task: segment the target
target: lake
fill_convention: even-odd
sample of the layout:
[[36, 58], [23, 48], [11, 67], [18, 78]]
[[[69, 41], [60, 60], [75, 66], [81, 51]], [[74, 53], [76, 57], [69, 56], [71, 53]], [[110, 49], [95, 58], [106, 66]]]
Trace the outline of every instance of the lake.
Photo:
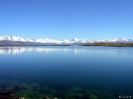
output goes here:
[[133, 47], [100, 47], [94, 46], [96, 47], [82, 46], [28, 46], [24, 47], [24, 46], [18, 47], [20, 46], [12, 47], [6, 47], [0, 47], [0, 91], [10, 91], [15, 90], [17, 96], [21, 96], [27, 99], [49, 99], [45, 97], [49, 97], [51, 99], [90, 99], [106, 99], [133, 98]]

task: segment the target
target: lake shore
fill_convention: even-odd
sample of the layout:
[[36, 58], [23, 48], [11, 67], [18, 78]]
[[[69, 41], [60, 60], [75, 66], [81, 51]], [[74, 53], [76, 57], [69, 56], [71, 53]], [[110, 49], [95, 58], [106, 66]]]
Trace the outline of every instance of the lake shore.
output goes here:
[[121, 47], [133, 47], [133, 43], [129, 44], [123, 43], [92, 43], [90, 44], [84, 44], [81, 46], [108, 46]]

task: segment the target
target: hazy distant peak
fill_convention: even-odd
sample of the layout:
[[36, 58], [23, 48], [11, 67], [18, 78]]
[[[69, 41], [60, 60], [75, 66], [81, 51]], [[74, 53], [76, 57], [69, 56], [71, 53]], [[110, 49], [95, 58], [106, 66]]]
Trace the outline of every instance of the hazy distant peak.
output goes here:
[[78, 41], [80, 39], [74, 38], [70, 41]]

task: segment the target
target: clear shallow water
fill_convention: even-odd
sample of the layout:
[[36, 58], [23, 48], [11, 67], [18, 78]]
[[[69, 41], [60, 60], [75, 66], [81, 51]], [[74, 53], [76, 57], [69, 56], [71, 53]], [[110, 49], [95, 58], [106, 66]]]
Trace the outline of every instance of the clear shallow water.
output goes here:
[[[36, 97], [41, 97], [40, 98], [45, 96], [41, 96], [42, 94], [50, 97], [58, 97], [59, 99], [111, 99], [115, 98], [117, 99], [121, 96], [133, 96], [133, 76], [132, 78], [133, 72], [133, 47], [97, 47], [75, 46], [42, 46], [38, 47], [32, 46], [34, 47], [0, 47], [0, 81], [1, 91], [6, 90], [18, 90], [19, 95], [25, 95], [26, 98], [29, 99], [28, 97], [33, 97], [30, 99], [38, 99]], [[40, 96], [31, 95], [37, 90], [30, 90], [31, 94], [28, 94], [29, 90], [33, 88], [32, 84], [38, 88], [37, 94], [41, 94]], [[21, 86], [20, 90], [17, 89], [16, 86]], [[64, 96], [58, 94], [64, 92]], [[21, 87], [26, 87], [26, 90], [25, 90]], [[54, 89], [54, 93], [50, 92]], [[66, 94], [66, 98], [65, 97]]]

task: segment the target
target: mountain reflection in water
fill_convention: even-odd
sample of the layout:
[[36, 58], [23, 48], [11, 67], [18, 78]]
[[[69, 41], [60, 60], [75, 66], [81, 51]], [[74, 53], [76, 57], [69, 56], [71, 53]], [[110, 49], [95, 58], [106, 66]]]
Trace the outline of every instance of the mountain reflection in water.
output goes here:
[[7, 54], [11, 54], [16, 55], [14, 54], [19, 54], [27, 52], [43, 52], [45, 53], [56, 52], [60, 51], [58, 52], [73, 52], [73, 54], [84, 53], [93, 53], [102, 54], [117, 55], [133, 55], [130, 50], [132, 50], [132, 48], [127, 47], [127, 50], [125, 46], [124, 48], [122, 47], [106, 47], [106, 49], [103, 48], [105, 47], [87, 47], [89, 48], [82, 46], [78, 46], [74, 47], [76, 46], [64, 47], [54, 47], [50, 46], [42, 47], [43, 46], [38, 47], [34, 46], [36, 47], [32, 47], [28, 46], [30, 47], [0, 47], [0, 54], [6, 55]]

